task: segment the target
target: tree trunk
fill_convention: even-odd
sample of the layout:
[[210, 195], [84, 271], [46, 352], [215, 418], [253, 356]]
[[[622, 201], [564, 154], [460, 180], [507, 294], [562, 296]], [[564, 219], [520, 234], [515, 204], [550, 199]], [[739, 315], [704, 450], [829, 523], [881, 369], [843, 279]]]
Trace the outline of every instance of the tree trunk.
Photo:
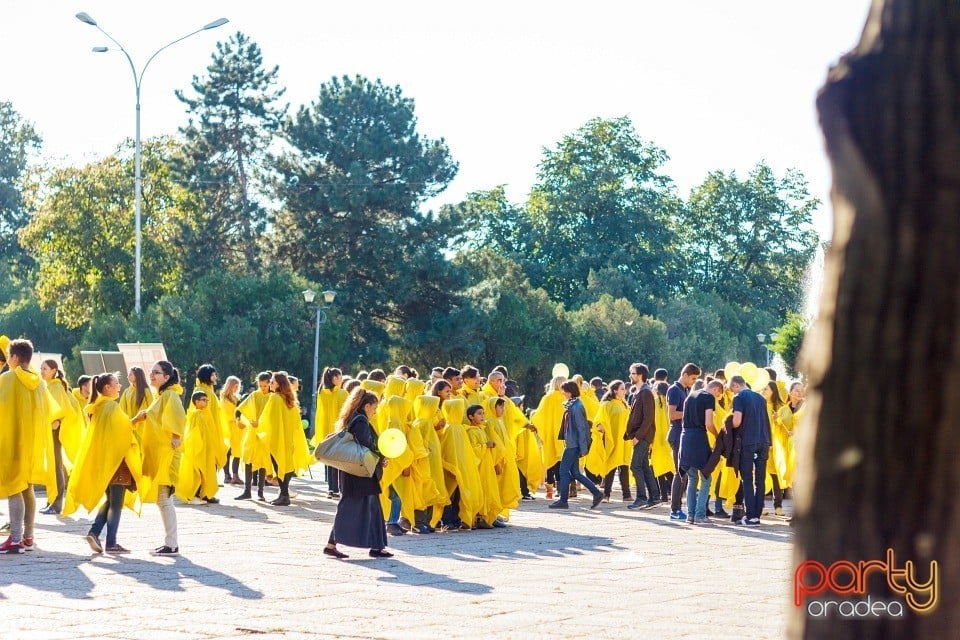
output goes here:
[[[832, 70], [817, 102], [833, 172], [834, 237], [828, 256], [820, 314], [801, 356], [811, 377], [808, 428], [798, 443], [797, 531], [796, 562], [886, 561], [888, 548], [896, 554], [896, 569], [911, 561], [918, 580], [929, 580], [932, 560], [939, 564], [939, 603], [927, 614], [916, 613], [901, 595], [890, 590], [880, 569], [867, 577], [865, 595], [838, 596], [828, 589], [813, 600], [893, 600], [903, 603], [903, 617], [847, 618], [834, 610], [828, 618], [813, 616], [806, 605], [793, 608], [791, 638], [946, 638], [960, 635], [960, 424], [951, 409], [960, 395], [960, 3], [956, 0], [875, 0], [859, 45]], [[851, 574], [845, 570], [834, 575], [835, 582], [846, 586]], [[807, 573], [809, 585], [819, 576]]]

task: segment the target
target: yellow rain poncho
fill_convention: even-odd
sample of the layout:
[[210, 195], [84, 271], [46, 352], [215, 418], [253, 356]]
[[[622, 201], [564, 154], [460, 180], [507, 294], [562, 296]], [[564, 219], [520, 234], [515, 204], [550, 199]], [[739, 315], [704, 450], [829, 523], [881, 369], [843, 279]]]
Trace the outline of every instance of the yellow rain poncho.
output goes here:
[[225, 464], [226, 454], [221, 432], [207, 409], [199, 410], [192, 405], [187, 414], [186, 430], [183, 440], [183, 450], [174, 494], [183, 501], [188, 502], [195, 497], [214, 498], [219, 488], [217, 470]]
[[414, 403], [418, 397], [424, 394], [426, 389], [426, 382], [414, 378], [410, 378], [405, 382], [404, 397], [412, 403]]
[[536, 411], [532, 414], [531, 421], [537, 429], [542, 446], [542, 462], [545, 468], [550, 468], [559, 462], [565, 447], [565, 442], [558, 437], [564, 410], [563, 404], [565, 399], [563, 393], [558, 390], [547, 392], [541, 400]]
[[59, 436], [62, 449], [64, 465], [67, 471], [71, 471], [79, 453], [87, 424], [81, 407], [72, 393], [68, 393], [63, 384], [57, 380], [53, 380], [47, 387], [51, 395], [60, 407], [59, 416], [52, 419], [60, 419]]
[[[440, 408], [440, 398], [430, 395], [420, 395], [414, 402], [415, 419], [411, 429], [418, 431], [426, 453], [426, 461], [417, 464], [421, 483], [421, 504], [414, 507], [419, 510], [425, 510], [432, 507], [431, 525], [435, 526], [441, 518], [443, 508], [451, 502], [444, 479], [444, 468], [440, 438], [435, 426], [441, 418]], [[401, 508], [406, 508], [405, 502]]]
[[657, 394], [655, 398], [655, 431], [654, 440], [651, 447], [652, 451], [650, 461], [654, 476], [658, 477], [668, 473], [675, 473], [676, 471], [673, 460], [672, 450], [667, 439], [670, 426], [669, 415], [669, 406], [665, 396]]
[[40, 484], [45, 485], [48, 497], [57, 495], [56, 482], [56, 468], [54, 460], [51, 416], [58, 414], [60, 409], [48, 392], [40, 376], [31, 370], [18, 367], [0, 374], [0, 499], [27, 490], [29, 484]]
[[788, 402], [779, 411], [779, 435], [776, 431], [773, 436], [774, 440], [774, 447], [780, 447], [785, 464], [784, 472], [780, 482], [785, 489], [792, 486], [796, 466], [794, 443], [794, 437], [798, 426], [802, 427], [807, 406], [803, 403], [797, 411], [792, 411]]
[[460, 495], [459, 517], [463, 523], [472, 527], [483, 506], [483, 497], [479, 474], [479, 462], [470, 443], [464, 424], [466, 408], [464, 400], [460, 398], [452, 398], [443, 403], [441, 409], [447, 424], [441, 432], [440, 437], [446, 488], [449, 495], [453, 494], [454, 490], [459, 487]]
[[468, 387], [466, 382], [458, 391], [458, 397], [463, 398], [468, 408], [473, 405], [483, 406], [484, 395], [480, 389], [472, 389]]
[[281, 479], [288, 473], [292, 472], [296, 474], [306, 471], [314, 460], [309, 453], [298, 406], [289, 407], [281, 394], [271, 393], [261, 416], [257, 430], [265, 434], [269, 449], [269, 454], [277, 462], [276, 476]]
[[125, 505], [139, 514], [139, 491], [141, 479], [142, 459], [140, 448], [128, 415], [122, 410], [116, 400], [103, 396], [98, 396], [95, 402], [85, 408], [91, 416], [91, 423], [87, 430], [66, 489], [66, 496], [62, 513], [66, 516], [83, 507], [89, 512], [93, 511], [105, 497], [105, 493], [110, 482], [120, 465], [125, 462], [137, 487], [128, 487], [124, 501]]
[[[403, 428], [407, 443], [407, 451], [402, 458], [409, 456], [410, 462], [400, 473], [392, 483], [401, 500], [401, 514], [411, 523], [416, 522], [415, 511], [425, 510], [436, 502], [438, 493], [436, 486], [432, 478], [429, 452], [422, 435], [422, 431], [418, 422], [404, 421]], [[420, 404], [416, 402], [410, 403], [419, 408]], [[440, 463], [442, 472], [442, 460], [437, 456]], [[433, 414], [436, 414], [436, 404], [433, 409]], [[398, 467], [403, 461], [398, 459]], [[392, 459], [388, 467], [395, 463]]]
[[[535, 493], [544, 479], [546, 469], [544, 462], [541, 439], [539, 434], [527, 428], [530, 422], [521, 410], [509, 397], [503, 396], [505, 403], [504, 424], [515, 445], [518, 470], [523, 474], [530, 491]], [[482, 390], [486, 398], [498, 398], [498, 392], [487, 382]], [[559, 421], [556, 429], [559, 431]]]
[[132, 384], [122, 392], [119, 399], [119, 405], [126, 415], [132, 418], [138, 414], [141, 410], [145, 410], [154, 402], [154, 395], [152, 390], [148, 386], [145, 390], [142, 401], [138, 406], [136, 402], [136, 396], [137, 390]]
[[77, 405], [80, 409], [79, 414], [83, 421], [84, 429], [89, 423], [89, 417], [83, 409], [88, 403], [87, 399], [82, 394], [79, 388], [75, 388], [71, 390], [71, 394], [77, 402]]
[[260, 469], [272, 471], [272, 464], [270, 458], [269, 444], [266, 438], [266, 432], [258, 428], [261, 416], [272, 394], [258, 389], [249, 394], [240, 404], [238, 408], [242, 415], [241, 423], [244, 427], [243, 443], [241, 449], [241, 459], [246, 464], [251, 464], [253, 472]]
[[[203, 410], [209, 414], [209, 418], [216, 430], [222, 450], [222, 453], [218, 451], [218, 454], [225, 459], [226, 445], [223, 439], [223, 435], [225, 431], [219, 396], [215, 393], [212, 385], [201, 382], [197, 379], [194, 391], [202, 390], [206, 395], [208, 400], [207, 407]], [[190, 411], [194, 410], [191, 402]]]
[[[399, 457], [391, 459], [383, 469], [380, 498], [384, 512], [389, 513], [390, 504], [388, 487], [393, 486], [400, 496], [402, 507], [404, 498], [397, 485], [403, 485], [411, 501], [416, 501], [415, 488], [408, 482], [403, 482], [406, 478], [401, 474], [413, 465], [416, 456], [413, 450], [409, 445], [409, 438], [408, 445]], [[401, 395], [393, 393], [378, 405], [376, 417], [372, 424], [378, 436], [386, 430], [391, 428], [398, 429], [407, 437], [410, 427], [410, 422], [408, 418], [412, 413], [412, 404]], [[412, 514], [412, 509], [408, 508], [406, 512]], [[397, 389], [395, 384], [393, 391]], [[410, 519], [411, 524], [415, 520]], [[399, 389], [403, 389], [402, 384]]]
[[[510, 509], [516, 508], [520, 502], [521, 496], [515, 445], [502, 418], [496, 416], [496, 402], [501, 398], [491, 397], [485, 400], [485, 411], [486, 421], [485, 428], [488, 439], [496, 443], [492, 453], [498, 484], [502, 513], [508, 518]], [[505, 410], [507, 403], [513, 404], [511, 400], [503, 397]]]
[[406, 379], [398, 376], [391, 375], [387, 377], [381, 400], [386, 400], [395, 396], [403, 396], [406, 384]]
[[[611, 471], [621, 466], [630, 466], [633, 450], [633, 442], [624, 440], [630, 409], [623, 400], [615, 398], [601, 403], [593, 419], [595, 428], [601, 424], [605, 431], [604, 435], [606, 456], [601, 468], [590, 466], [588, 461], [588, 468], [600, 475], [604, 476]], [[598, 433], [594, 432], [594, 441], [596, 441]]]
[[[482, 494], [482, 502], [478, 515], [488, 524], [492, 524], [502, 510], [499, 486], [498, 475], [495, 471], [494, 452], [497, 443], [489, 438], [484, 425], [467, 424], [465, 429], [471, 446], [478, 461], [478, 472]], [[473, 524], [465, 520], [469, 524]]]
[[223, 428], [223, 437], [225, 445], [229, 450], [232, 457], [239, 458], [241, 454], [244, 431], [239, 421], [236, 416], [237, 406], [239, 404], [223, 394], [220, 398], [221, 423]]
[[[722, 458], [711, 476], [710, 498], [715, 499], [719, 497], [723, 498], [726, 506], [730, 507], [734, 506], [736, 494], [739, 488], [740, 480], [738, 473], [731, 467], [726, 466], [726, 460]], [[717, 401], [714, 411], [714, 426], [719, 434], [723, 428], [724, 419], [732, 412], [732, 394], [728, 395], [726, 393]], [[711, 449], [716, 446], [716, 438], [708, 429], [707, 436]], [[719, 496], [717, 490], [717, 474], [721, 474]]]
[[[143, 502], [157, 502], [159, 486], [176, 486], [177, 482], [183, 446], [181, 442], [186, 429], [186, 416], [181, 399], [184, 389], [175, 383], [162, 391], [147, 410], [146, 419], [142, 431], [142, 449], [143, 461], [140, 491]], [[178, 441], [178, 447], [173, 446], [174, 440]]]
[[376, 380], [366, 379], [361, 382], [361, 387], [377, 396], [378, 400], [382, 398], [385, 387], [385, 383]]
[[336, 422], [349, 394], [338, 386], [331, 389], [320, 389], [317, 395], [317, 405], [315, 415], [315, 431], [310, 443], [313, 447], [334, 432]]

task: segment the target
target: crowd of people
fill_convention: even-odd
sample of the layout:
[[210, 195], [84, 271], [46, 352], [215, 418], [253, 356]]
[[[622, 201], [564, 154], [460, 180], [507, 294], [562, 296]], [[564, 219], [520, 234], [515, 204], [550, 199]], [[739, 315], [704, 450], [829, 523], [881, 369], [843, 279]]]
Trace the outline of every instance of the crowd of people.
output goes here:
[[[143, 503], [157, 504], [164, 536], [153, 555], [179, 555], [176, 502], [216, 505], [222, 487], [243, 487], [235, 499], [267, 501], [266, 487], [277, 486], [272, 506], [291, 505], [290, 482], [316, 463], [310, 449], [335, 432], [348, 431], [380, 460], [371, 478], [325, 468], [329, 498], [338, 500], [337, 515], [323, 554], [339, 560], [348, 556], [337, 545], [367, 548], [372, 557], [389, 557], [388, 536], [507, 527], [511, 511], [543, 491], [551, 509], [569, 509], [569, 499], [585, 488], [592, 496], [591, 509], [610, 499], [616, 479], [628, 509], [650, 509], [669, 502], [671, 519], [709, 525], [711, 516], [728, 517], [745, 526], [759, 526], [768, 485], [773, 487], [775, 515], [782, 515], [783, 492], [793, 483], [793, 431], [803, 412], [802, 384], [784, 384], [771, 369], [752, 390], [745, 377], [720, 370], [705, 376], [697, 365], [687, 363], [671, 385], [665, 368], [653, 373], [643, 363], [630, 364], [627, 382], [554, 375], [536, 409], [524, 409], [524, 397], [503, 366], [484, 375], [474, 366], [434, 368], [424, 381], [411, 366], [398, 366], [391, 375], [379, 369], [349, 377], [336, 367], [325, 368], [317, 391], [313, 437], [304, 429], [298, 379], [281, 371], [259, 373], [254, 388], [244, 396], [242, 380], [230, 375], [218, 391], [218, 372], [211, 363], [199, 366], [193, 392], [186, 400], [179, 372], [169, 361], [157, 361], [147, 371], [131, 366], [124, 391], [116, 372], [80, 377], [72, 389], [55, 360], [44, 360], [36, 372], [30, 366], [34, 346], [27, 340], [0, 341], [0, 496], [9, 500], [9, 535], [0, 547], [2, 554], [33, 550], [37, 508], [33, 485], [44, 485], [48, 503], [39, 514], [69, 516], [82, 508], [95, 515], [85, 539], [94, 553], [128, 554], [118, 539], [123, 509], [141, 512]], [[406, 447], [391, 459], [381, 453], [377, 435], [394, 428], [405, 435]]]

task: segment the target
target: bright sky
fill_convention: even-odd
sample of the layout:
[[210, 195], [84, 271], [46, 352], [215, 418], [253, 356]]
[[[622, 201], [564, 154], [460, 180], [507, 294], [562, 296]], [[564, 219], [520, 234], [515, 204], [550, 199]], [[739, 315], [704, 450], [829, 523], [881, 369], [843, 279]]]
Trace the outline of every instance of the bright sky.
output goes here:
[[91, 47], [112, 44], [94, 28], [75, 19], [76, 12], [85, 11], [128, 50], [139, 70], [152, 53], [170, 41], [222, 16], [231, 20], [226, 26], [196, 35], [160, 53], [146, 73], [142, 93], [142, 136], [171, 134], [186, 121], [183, 105], [174, 97], [174, 89], [188, 89], [192, 75], [203, 75], [216, 43], [241, 30], [260, 45], [266, 65], [279, 65], [280, 82], [293, 109], [316, 98], [320, 84], [334, 76], [360, 74], [398, 86], [415, 101], [420, 131], [431, 137], [444, 137], [461, 168], [457, 178], [432, 206], [461, 200], [468, 192], [506, 183], [511, 200], [522, 201], [530, 189], [543, 150], [594, 117], [631, 116], [640, 136], [666, 149], [672, 159], [666, 168], [684, 196], [713, 169], [736, 170], [742, 176], [761, 159], [781, 174], [788, 167], [801, 169], [824, 204], [815, 224], [823, 236], [829, 236], [829, 172], [813, 101], [830, 65], [857, 42], [870, 0], [638, 0], [578, 2], [532, 0], [473, 3], [426, 0], [414, 2], [355, 0], [348, 2], [224, 0], [145, 2], [110, 0], [6, 2], [0, 24], [0, 100], [7, 100], [38, 129], [44, 140], [43, 155], [58, 162], [77, 163], [99, 159], [134, 134], [134, 75], [120, 52], [92, 53]]

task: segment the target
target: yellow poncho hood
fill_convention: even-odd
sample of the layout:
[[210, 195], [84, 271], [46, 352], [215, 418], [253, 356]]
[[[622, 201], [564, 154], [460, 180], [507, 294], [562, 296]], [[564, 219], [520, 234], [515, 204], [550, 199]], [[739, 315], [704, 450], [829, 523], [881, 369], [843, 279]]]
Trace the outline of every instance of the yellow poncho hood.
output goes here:
[[405, 386], [404, 397], [413, 402], [420, 396], [423, 394], [426, 387], [426, 382], [414, 378], [406, 380]]
[[440, 405], [440, 398], [435, 396], [421, 395], [414, 400], [413, 408], [416, 420], [430, 420], [435, 418]]
[[42, 484], [47, 487], [48, 495], [56, 495], [56, 481], [52, 433], [50, 426], [51, 416], [57, 414], [60, 409], [42, 383], [39, 374], [21, 367], [0, 374], [0, 498], [25, 490], [29, 484]]
[[397, 376], [391, 375], [387, 377], [386, 385], [383, 392], [383, 399], [387, 399], [396, 396], [403, 396], [406, 384], [406, 380], [404, 378]]
[[378, 400], [382, 397], [385, 386], [383, 382], [367, 379], [361, 382], [361, 387], [377, 396]]

